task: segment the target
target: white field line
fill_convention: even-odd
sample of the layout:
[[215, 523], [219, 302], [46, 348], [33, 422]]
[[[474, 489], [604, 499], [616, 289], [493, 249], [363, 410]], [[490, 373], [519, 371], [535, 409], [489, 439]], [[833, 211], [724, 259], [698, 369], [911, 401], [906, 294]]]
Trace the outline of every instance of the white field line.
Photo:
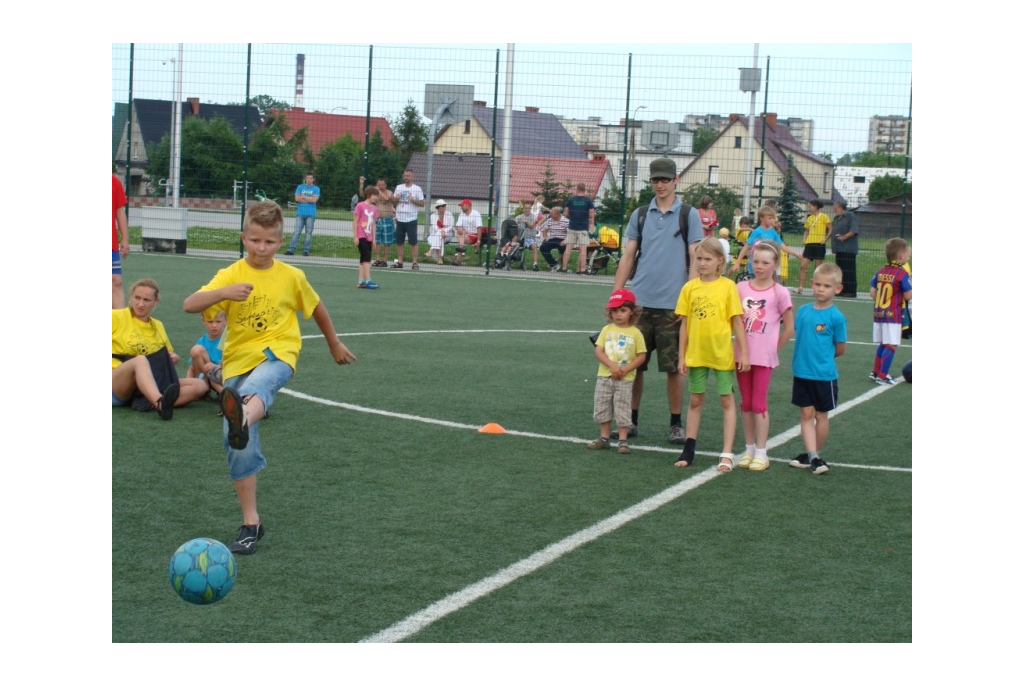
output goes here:
[[[364, 638], [360, 642], [397, 642], [412, 636], [440, 619], [465, 607], [477, 600], [547, 565], [587, 543], [597, 539], [676, 499], [720, 475], [713, 466], [595, 524], [548, 546], [484, 579], [446, 597], [379, 632]], [[329, 400], [284, 388], [280, 392], [307, 401], [348, 410], [451, 428], [477, 431], [479, 427], [474, 425], [378, 409]], [[837, 407], [830, 417], [840, 414], [888, 390], [894, 386], [877, 386], [871, 390]], [[524, 437], [585, 444], [587, 440], [573, 437], [549, 435], [506, 429], [506, 434]], [[797, 425], [769, 439], [767, 446], [771, 450], [801, 436]], [[906, 473], [911, 473], [912, 469], [906, 468], [833, 463], [834, 466]], [[634, 450], [674, 453], [679, 450], [660, 447], [634, 446]], [[718, 453], [700, 453], [716, 457]]]

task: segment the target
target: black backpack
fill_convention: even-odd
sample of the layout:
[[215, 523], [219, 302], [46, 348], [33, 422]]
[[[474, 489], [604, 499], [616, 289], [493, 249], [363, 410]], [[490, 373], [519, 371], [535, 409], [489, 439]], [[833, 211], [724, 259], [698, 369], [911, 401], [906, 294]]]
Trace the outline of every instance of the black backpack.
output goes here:
[[[634, 278], [641, 257], [642, 235], [643, 228], [646, 216], [649, 210], [649, 204], [638, 209], [637, 221], [638, 225], [637, 250], [632, 270], [629, 277], [629, 281]], [[682, 203], [679, 215], [679, 228], [673, 237], [678, 237], [688, 235], [689, 225], [689, 214], [692, 208], [689, 204]], [[686, 257], [686, 272], [689, 273], [690, 265], [690, 258], [688, 246], [685, 236], [683, 240]]]

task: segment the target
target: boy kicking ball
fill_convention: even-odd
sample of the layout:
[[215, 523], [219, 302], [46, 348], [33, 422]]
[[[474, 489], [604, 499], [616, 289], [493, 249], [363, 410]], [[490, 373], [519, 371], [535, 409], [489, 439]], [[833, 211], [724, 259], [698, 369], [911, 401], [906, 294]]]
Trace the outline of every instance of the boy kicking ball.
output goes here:
[[223, 390], [220, 403], [225, 417], [224, 433], [230, 474], [242, 512], [243, 522], [237, 538], [229, 547], [234, 554], [252, 554], [265, 531], [256, 503], [256, 474], [267, 466], [260, 448], [258, 425], [272, 404], [276, 394], [294, 374], [301, 347], [301, 336], [297, 313], [306, 318], [313, 317], [324, 336], [335, 362], [344, 366], [357, 358], [339, 341], [327, 309], [300, 269], [273, 259], [283, 242], [283, 216], [280, 206], [271, 200], [252, 204], [245, 213], [242, 236], [247, 256], [218, 272], [211, 281], [184, 300], [184, 311], [214, 318], [220, 312], [226, 312], [227, 328], [222, 361]]

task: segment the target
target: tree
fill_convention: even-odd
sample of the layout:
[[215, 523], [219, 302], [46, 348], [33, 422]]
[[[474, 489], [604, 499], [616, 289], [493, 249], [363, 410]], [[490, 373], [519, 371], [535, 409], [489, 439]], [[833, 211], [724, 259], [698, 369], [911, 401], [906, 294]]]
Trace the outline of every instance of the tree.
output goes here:
[[[248, 176], [254, 190], [261, 189], [271, 198], [286, 206], [287, 202], [293, 199], [295, 187], [300, 183], [307, 172], [311, 170], [309, 165], [299, 161], [300, 156], [308, 149], [308, 137], [304, 128], [288, 138], [289, 129], [286, 116], [280, 115], [259, 129], [255, 134], [249, 147]], [[321, 194], [321, 201], [327, 200], [326, 194]]]
[[410, 98], [399, 116], [393, 118], [389, 117], [388, 121], [393, 133], [393, 145], [402, 155], [402, 168], [404, 168], [414, 152], [427, 152], [428, 144], [429, 127], [424, 123], [420, 114]]
[[623, 189], [613, 180], [612, 184], [603, 198], [600, 198], [596, 204], [595, 219], [596, 224], [601, 225], [605, 225], [620, 226], [624, 224], [623, 209]]
[[561, 206], [564, 207], [566, 201], [574, 192], [573, 186], [569, 180], [561, 182], [555, 181], [555, 175], [550, 165], [546, 165], [545, 170], [542, 175], [541, 180], [534, 182], [538, 187], [538, 191], [531, 192], [532, 195], [547, 207]]
[[[874, 178], [871, 182], [868, 191], [868, 201], [873, 202], [900, 195], [904, 192], [904, 177], [888, 174]], [[909, 194], [911, 190], [911, 184], [906, 184], [906, 190]]]
[[717, 135], [717, 133], [714, 128], [705, 126], [697, 129], [693, 138], [693, 153], [698, 154], [706, 149]]
[[[218, 117], [208, 120], [197, 117], [188, 117], [183, 120], [181, 132], [181, 162], [179, 191], [183, 196], [196, 197], [226, 197], [231, 195], [234, 181], [241, 179], [243, 147], [241, 139], [224, 117]], [[148, 172], [153, 181], [169, 178], [171, 153], [169, 135], [165, 134], [161, 140], [147, 151], [150, 162]]]
[[904, 168], [905, 160], [907, 168], [912, 168], [912, 159], [908, 158], [903, 155], [896, 155], [886, 152], [863, 151], [865, 152], [847, 153], [840, 157], [836, 164], [840, 166], [870, 167], [879, 168]]
[[[358, 191], [358, 178], [362, 173], [362, 146], [348, 134], [321, 148], [317, 161], [317, 183], [323, 189], [330, 189], [331, 200], [323, 206], [337, 206], [348, 207], [351, 196]], [[368, 185], [372, 185], [374, 176], [371, 176]]]
[[797, 190], [793, 176], [793, 156], [787, 156], [787, 164], [781, 193], [778, 201], [779, 219], [782, 225], [782, 233], [802, 233], [803, 229], [802, 211], [800, 205], [803, 204], [803, 199]]
[[732, 188], [725, 186], [707, 186], [703, 184], [693, 184], [682, 191], [681, 196], [683, 201], [695, 208], [699, 208], [700, 201], [704, 195], [711, 197], [721, 227], [731, 229], [734, 210], [738, 208], [742, 210], [742, 197]]
[[[284, 101], [278, 100], [269, 95], [261, 94], [251, 98], [250, 103], [257, 108], [261, 117], [265, 119], [271, 110], [291, 110], [291, 105]], [[244, 103], [233, 102], [226, 104], [234, 106], [243, 106]]]

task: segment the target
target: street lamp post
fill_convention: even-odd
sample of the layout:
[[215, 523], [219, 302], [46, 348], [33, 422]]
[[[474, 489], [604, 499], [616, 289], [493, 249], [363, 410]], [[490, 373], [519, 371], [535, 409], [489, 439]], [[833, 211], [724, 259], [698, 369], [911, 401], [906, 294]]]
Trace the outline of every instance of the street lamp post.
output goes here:
[[636, 128], [635, 124], [637, 112], [641, 109], [647, 109], [642, 105], [635, 108], [632, 119], [627, 125], [630, 126], [630, 136], [631, 180], [631, 186], [628, 197], [632, 197], [636, 187], [636, 181], [638, 174], [638, 166], [636, 158], [635, 141]]
[[181, 157], [181, 117], [183, 49], [183, 44], [179, 43], [177, 58], [168, 58], [164, 60], [164, 64], [170, 62], [175, 69], [175, 83], [174, 94], [171, 111], [171, 141], [169, 178], [167, 182], [167, 191], [166, 204], [170, 207], [178, 207], [179, 201]]

